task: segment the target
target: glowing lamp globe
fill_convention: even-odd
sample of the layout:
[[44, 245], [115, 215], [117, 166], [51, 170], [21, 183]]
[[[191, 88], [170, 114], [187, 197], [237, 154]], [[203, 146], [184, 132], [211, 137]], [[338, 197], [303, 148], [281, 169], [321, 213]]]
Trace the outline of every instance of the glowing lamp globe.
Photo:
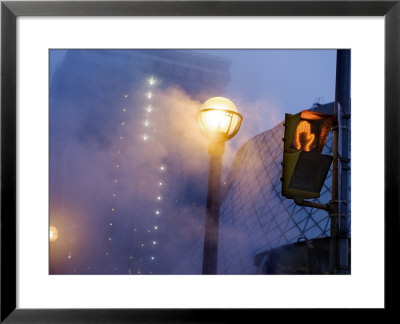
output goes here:
[[58, 232], [57, 228], [53, 227], [55, 226], [50, 226], [49, 232], [49, 236], [50, 242], [53, 242], [57, 240], [58, 238]]
[[236, 135], [240, 128], [242, 120], [242, 115], [238, 113], [238, 110], [232, 101], [226, 98], [220, 97], [213, 97], [204, 102], [199, 111], [197, 117], [201, 131], [211, 142], [224, 142]]

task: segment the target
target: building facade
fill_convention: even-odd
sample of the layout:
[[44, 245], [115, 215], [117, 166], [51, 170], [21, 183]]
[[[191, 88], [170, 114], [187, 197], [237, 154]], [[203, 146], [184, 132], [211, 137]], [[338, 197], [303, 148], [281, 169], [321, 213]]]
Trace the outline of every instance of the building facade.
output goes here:
[[[170, 87], [177, 87], [194, 100], [203, 101], [208, 96], [221, 94], [229, 79], [229, 62], [218, 58], [189, 51], [169, 50], [68, 50], [62, 62], [54, 71], [50, 85], [50, 223], [58, 228], [60, 235], [58, 240], [50, 244], [50, 274], [164, 274], [175, 273], [176, 261], [193, 248], [193, 243], [201, 239], [200, 232], [190, 240], [184, 237], [184, 216], [182, 212], [188, 208], [202, 210], [206, 195], [206, 174], [193, 176], [181, 167], [183, 152], [173, 144], [180, 140], [163, 122], [167, 107], [160, 101], [160, 95]], [[197, 271], [184, 268], [183, 272], [192, 273]]]

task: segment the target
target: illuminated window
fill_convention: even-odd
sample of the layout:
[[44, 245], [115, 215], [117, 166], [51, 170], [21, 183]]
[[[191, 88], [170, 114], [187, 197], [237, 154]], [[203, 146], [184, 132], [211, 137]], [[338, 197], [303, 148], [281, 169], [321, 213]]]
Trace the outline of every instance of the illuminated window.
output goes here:
[[148, 81], [148, 82], [150, 85], [154, 85], [156, 82], [156, 81], [153, 77], [153, 75]]

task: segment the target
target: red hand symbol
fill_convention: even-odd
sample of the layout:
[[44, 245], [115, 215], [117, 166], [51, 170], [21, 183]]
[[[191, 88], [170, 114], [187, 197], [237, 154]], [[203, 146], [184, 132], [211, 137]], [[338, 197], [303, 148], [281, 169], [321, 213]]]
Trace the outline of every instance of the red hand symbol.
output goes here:
[[294, 138], [294, 145], [297, 149], [305, 151], [310, 151], [310, 147], [314, 141], [315, 137], [315, 134], [311, 133], [311, 128], [309, 122], [302, 120], [297, 126]]

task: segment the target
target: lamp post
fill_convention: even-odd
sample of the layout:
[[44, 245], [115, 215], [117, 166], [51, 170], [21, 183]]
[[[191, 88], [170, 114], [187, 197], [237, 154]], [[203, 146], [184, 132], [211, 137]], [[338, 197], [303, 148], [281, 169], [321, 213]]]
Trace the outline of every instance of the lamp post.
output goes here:
[[209, 147], [208, 151], [210, 158], [209, 166], [208, 187], [204, 241], [203, 261], [202, 274], [217, 274], [218, 241], [219, 211], [220, 203], [220, 189], [222, 162], [222, 158], [225, 148], [225, 142], [234, 136], [239, 130], [243, 118], [238, 112], [236, 106], [228, 99], [221, 97], [215, 97], [209, 99], [202, 105], [197, 117], [202, 133], [206, 136], [209, 141]]

